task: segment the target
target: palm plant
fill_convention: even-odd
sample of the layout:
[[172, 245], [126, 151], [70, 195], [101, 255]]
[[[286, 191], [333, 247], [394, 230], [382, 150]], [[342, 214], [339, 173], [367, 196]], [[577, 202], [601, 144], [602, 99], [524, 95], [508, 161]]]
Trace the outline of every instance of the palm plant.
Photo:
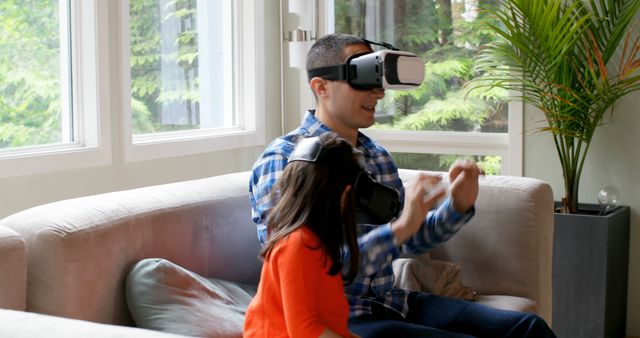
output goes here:
[[[503, 0], [501, 7], [493, 11], [501, 25], [489, 25], [502, 38], [497, 42], [489, 45], [481, 52], [477, 70], [486, 75], [472, 82], [475, 86], [504, 88], [521, 94], [517, 98], [541, 110], [548, 124], [539, 130], [552, 133], [562, 168], [565, 188], [561, 212], [578, 213], [578, 191], [581, 173], [592, 138], [597, 127], [603, 124], [603, 117], [611, 111], [616, 100], [629, 93], [640, 90], [640, 46], [638, 38], [632, 39], [629, 27], [640, 8], [640, 0]], [[620, 60], [616, 66], [613, 60]]]

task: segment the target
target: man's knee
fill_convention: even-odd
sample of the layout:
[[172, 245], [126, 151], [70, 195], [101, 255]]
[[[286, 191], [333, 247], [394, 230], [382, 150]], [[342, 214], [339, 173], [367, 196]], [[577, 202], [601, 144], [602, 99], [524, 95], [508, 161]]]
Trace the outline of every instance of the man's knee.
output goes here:
[[358, 318], [353, 318], [349, 320], [349, 329], [356, 334], [364, 338], [389, 338], [404, 337], [427, 338], [475, 338], [474, 336], [442, 330], [417, 324], [395, 319], [386, 319], [382, 317], [370, 316], [365, 316]]
[[526, 337], [555, 338], [555, 335], [544, 319], [539, 316], [535, 314], [526, 314], [523, 318], [518, 326], [514, 328], [512, 335], [509, 335], [509, 337]]

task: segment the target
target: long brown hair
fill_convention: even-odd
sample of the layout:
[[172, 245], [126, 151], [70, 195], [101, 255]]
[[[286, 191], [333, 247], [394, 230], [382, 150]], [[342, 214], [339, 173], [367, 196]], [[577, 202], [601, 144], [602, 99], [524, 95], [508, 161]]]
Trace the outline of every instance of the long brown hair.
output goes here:
[[[343, 281], [350, 284], [357, 274], [359, 258], [355, 220], [356, 200], [354, 189], [350, 189], [343, 206], [341, 200], [346, 187], [353, 184], [361, 168], [352, 145], [331, 131], [320, 136], [322, 147], [320, 154], [315, 162], [296, 161], [288, 163], [282, 175], [276, 183], [271, 196], [278, 201], [268, 215], [268, 239], [261, 253], [261, 257], [268, 257], [275, 245], [301, 226], [306, 225], [320, 240], [323, 246], [315, 249], [324, 249], [327, 256], [333, 261], [328, 274], [333, 275], [343, 271]], [[348, 272], [344, 272], [344, 264], [348, 264]], [[348, 262], [343, 261], [348, 254]]]

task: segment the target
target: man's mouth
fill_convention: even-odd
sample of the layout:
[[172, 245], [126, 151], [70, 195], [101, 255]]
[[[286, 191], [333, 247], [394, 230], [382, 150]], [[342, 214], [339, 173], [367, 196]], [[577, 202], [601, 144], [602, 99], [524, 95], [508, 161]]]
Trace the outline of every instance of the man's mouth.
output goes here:
[[375, 104], [373, 105], [363, 105], [362, 107], [367, 110], [375, 110], [376, 105]]

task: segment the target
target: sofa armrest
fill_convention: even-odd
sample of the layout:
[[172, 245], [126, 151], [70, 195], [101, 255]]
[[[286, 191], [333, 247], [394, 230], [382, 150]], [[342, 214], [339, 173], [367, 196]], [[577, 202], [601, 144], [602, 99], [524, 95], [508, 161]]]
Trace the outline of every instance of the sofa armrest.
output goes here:
[[[550, 185], [538, 179], [521, 177], [501, 176], [487, 176], [480, 179], [480, 190], [476, 205], [476, 215], [449, 241], [432, 250], [431, 254], [434, 259], [442, 259], [454, 262], [460, 265], [463, 282], [476, 290], [479, 294], [516, 296], [531, 299], [537, 303], [537, 312], [544, 318], [551, 319], [551, 278], [554, 211], [553, 195]], [[401, 177], [406, 185], [414, 179], [418, 171], [408, 170], [401, 170]]]
[[25, 244], [23, 238], [16, 232], [6, 227], [0, 226], [0, 308], [7, 309], [22, 310], [26, 310], [27, 262]]
[[206, 277], [214, 277], [249, 284], [257, 284], [261, 267], [258, 257], [260, 246], [251, 217], [248, 193], [249, 171], [202, 179], [141, 188], [66, 200], [34, 207], [7, 217], [0, 223], [18, 232], [25, 239], [28, 264], [27, 311], [105, 323], [129, 325], [133, 323], [125, 301], [125, 278], [132, 265], [144, 258], [164, 258]]

